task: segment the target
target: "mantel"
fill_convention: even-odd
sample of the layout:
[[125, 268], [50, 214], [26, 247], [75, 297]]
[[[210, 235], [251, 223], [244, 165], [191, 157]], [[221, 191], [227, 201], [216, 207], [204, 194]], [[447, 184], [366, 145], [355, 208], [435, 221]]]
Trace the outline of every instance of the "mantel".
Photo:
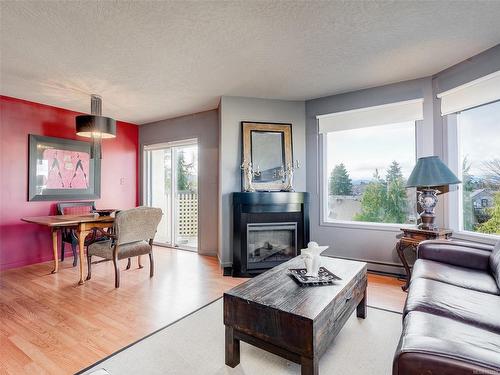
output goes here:
[[263, 205], [286, 204], [300, 204], [309, 203], [309, 193], [305, 192], [234, 192], [233, 195], [233, 204], [252, 204]]

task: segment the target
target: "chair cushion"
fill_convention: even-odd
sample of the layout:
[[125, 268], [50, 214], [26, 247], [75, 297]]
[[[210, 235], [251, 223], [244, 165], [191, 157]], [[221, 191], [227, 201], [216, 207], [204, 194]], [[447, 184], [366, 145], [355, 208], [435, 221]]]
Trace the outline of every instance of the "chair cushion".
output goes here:
[[65, 207], [63, 210], [63, 215], [81, 215], [88, 214], [91, 212], [92, 208], [91, 206], [73, 206], [71, 207]]
[[404, 310], [404, 316], [412, 311], [420, 311], [450, 318], [470, 324], [477, 327], [494, 331], [500, 334], [500, 297], [496, 295], [476, 291], [424, 278], [417, 278], [412, 281]]
[[118, 258], [121, 259], [142, 255], [149, 254], [152, 249], [148, 242], [144, 241], [139, 241], [137, 242], [120, 245]]
[[490, 257], [490, 268], [494, 278], [495, 278], [498, 288], [500, 288], [500, 241], [498, 241], [495, 246]]
[[407, 314], [403, 323], [403, 333], [396, 354], [394, 365], [395, 370], [392, 374], [426, 374], [455, 375], [479, 373], [489, 373], [484, 370], [500, 371], [500, 335], [496, 333], [469, 325], [452, 319], [416, 311]]
[[[122, 259], [151, 253], [151, 247], [148, 242], [142, 241], [137, 241], [139, 242], [130, 243], [119, 246], [118, 259]], [[88, 246], [88, 255], [94, 256], [98, 256], [107, 259], [113, 259], [113, 246], [111, 240], [106, 240], [93, 243]]]
[[497, 285], [495, 280], [492, 275], [485, 271], [461, 267], [425, 259], [420, 259], [415, 262], [412, 272], [412, 280], [419, 278], [424, 278], [438, 281], [482, 292], [500, 295], [500, 290]]

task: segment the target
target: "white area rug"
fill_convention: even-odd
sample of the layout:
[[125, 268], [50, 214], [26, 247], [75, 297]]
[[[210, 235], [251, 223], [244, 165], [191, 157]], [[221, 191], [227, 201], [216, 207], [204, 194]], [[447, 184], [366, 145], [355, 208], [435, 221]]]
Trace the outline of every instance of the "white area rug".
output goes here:
[[[191, 315], [112, 356], [90, 369], [84, 374], [89, 374], [102, 368], [112, 375], [144, 374], [181, 375], [201, 374], [206, 375], [295, 375], [300, 374], [300, 366], [241, 341], [241, 363], [233, 369], [224, 364], [224, 334], [222, 298]], [[401, 331], [401, 314], [368, 307], [367, 319], [357, 319], [354, 313], [320, 360], [320, 375], [384, 375], [391, 374], [393, 357]]]

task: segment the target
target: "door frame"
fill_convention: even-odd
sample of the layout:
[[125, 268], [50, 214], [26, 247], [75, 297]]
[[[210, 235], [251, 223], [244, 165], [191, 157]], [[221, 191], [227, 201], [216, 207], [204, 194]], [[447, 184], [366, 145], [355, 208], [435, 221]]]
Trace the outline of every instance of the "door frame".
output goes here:
[[[200, 183], [199, 162], [200, 158], [199, 151], [199, 145], [198, 138], [187, 138], [165, 142], [143, 144], [141, 145], [142, 171], [141, 175], [142, 183], [142, 192], [141, 196], [142, 204], [146, 205], [148, 201], [148, 194], [150, 191], [150, 185], [148, 181], [149, 171], [147, 152], [149, 151], [177, 147], [193, 145], [197, 145], [198, 148], [197, 161], [198, 166], [196, 179], [197, 183], [197, 193], [198, 197], [197, 202], [197, 226], [198, 230], [197, 237], [197, 249], [180, 246], [175, 246], [175, 224], [172, 220], [171, 227], [172, 234], [171, 237], [171, 244], [154, 241], [154, 245], [198, 253], [200, 249], [201, 240], [200, 239]], [[173, 152], [172, 154], [172, 180], [174, 180], [175, 169], [173, 165]], [[172, 217], [177, 213], [175, 212], [176, 208], [174, 202], [172, 202]], [[174, 200], [174, 194], [172, 194], [172, 201]]]

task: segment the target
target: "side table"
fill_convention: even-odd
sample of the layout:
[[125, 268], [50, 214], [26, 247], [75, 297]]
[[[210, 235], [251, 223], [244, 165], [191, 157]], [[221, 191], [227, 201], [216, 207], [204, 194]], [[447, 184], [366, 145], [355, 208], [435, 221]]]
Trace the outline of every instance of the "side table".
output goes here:
[[452, 234], [452, 230], [448, 229], [425, 230], [414, 227], [412, 228], [400, 228], [403, 234], [396, 248], [399, 257], [406, 271], [406, 284], [401, 288], [405, 291], [408, 289], [411, 277], [411, 270], [405, 257], [404, 250], [410, 248], [414, 251], [416, 251], [418, 245], [423, 241], [428, 240], [449, 239]]

